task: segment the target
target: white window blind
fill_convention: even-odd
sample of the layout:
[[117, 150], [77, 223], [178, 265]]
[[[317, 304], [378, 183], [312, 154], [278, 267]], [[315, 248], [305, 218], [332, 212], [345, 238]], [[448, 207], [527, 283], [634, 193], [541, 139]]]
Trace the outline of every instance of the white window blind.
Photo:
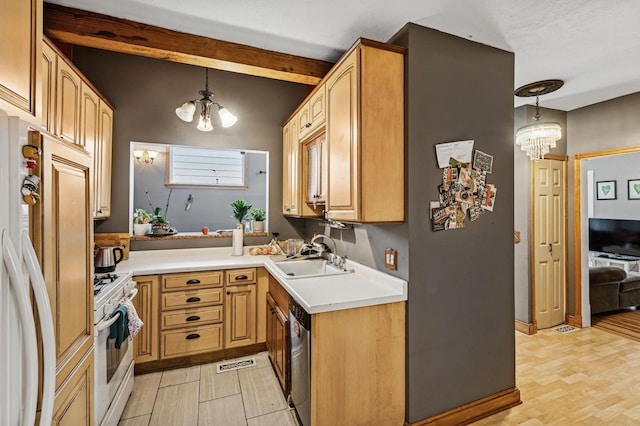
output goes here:
[[172, 146], [169, 150], [169, 157], [167, 171], [167, 185], [172, 186], [221, 187], [246, 187], [246, 157], [245, 152], [240, 151], [190, 147]]

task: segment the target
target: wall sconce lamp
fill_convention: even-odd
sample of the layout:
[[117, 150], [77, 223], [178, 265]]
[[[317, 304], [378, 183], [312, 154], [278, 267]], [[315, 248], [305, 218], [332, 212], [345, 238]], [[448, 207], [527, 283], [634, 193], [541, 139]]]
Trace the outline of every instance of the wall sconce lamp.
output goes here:
[[197, 129], [201, 131], [208, 132], [213, 130], [213, 126], [211, 120], [211, 110], [213, 106], [217, 107], [219, 117], [224, 128], [230, 127], [236, 123], [237, 117], [235, 116], [225, 108], [216, 102], [213, 101], [214, 93], [208, 90], [208, 67], [206, 70], [205, 90], [200, 90], [199, 92], [202, 98], [198, 100], [193, 100], [187, 101], [175, 110], [177, 116], [182, 120], [186, 122], [192, 122], [196, 108], [196, 104], [200, 104], [201, 112], [198, 120]]
[[555, 91], [562, 87], [564, 83], [562, 80], [546, 80], [528, 84], [515, 90], [514, 95], [520, 97], [536, 97], [536, 113], [533, 118], [535, 123], [521, 127], [516, 133], [516, 144], [520, 146], [532, 160], [537, 160], [544, 159], [544, 155], [549, 153], [550, 149], [555, 147], [557, 142], [562, 136], [562, 131], [559, 123], [549, 123], [539, 122], [541, 115], [539, 111], [539, 106], [538, 97]]
[[154, 160], [158, 155], [159, 153], [155, 151], [143, 150], [134, 150], [133, 153], [136, 160], [139, 164], [152, 164]]

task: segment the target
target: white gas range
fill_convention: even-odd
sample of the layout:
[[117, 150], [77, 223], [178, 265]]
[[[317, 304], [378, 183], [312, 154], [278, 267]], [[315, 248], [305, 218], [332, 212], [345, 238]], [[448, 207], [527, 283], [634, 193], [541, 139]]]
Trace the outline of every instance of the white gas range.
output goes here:
[[132, 279], [132, 273], [110, 273], [97, 275], [94, 279], [94, 324], [95, 346], [95, 387], [94, 391], [95, 403], [95, 426], [102, 426], [117, 425], [133, 388], [134, 378], [133, 344], [127, 338], [123, 341], [119, 349], [115, 347], [115, 338], [110, 338], [110, 327], [118, 318], [119, 313], [112, 317], [113, 312], [118, 308], [125, 299], [133, 300], [137, 294], [136, 284]]

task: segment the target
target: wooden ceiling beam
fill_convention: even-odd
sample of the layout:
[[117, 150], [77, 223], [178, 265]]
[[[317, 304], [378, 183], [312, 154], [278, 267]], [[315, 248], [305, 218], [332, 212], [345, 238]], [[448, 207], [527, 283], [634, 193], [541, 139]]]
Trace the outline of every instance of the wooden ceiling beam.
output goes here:
[[143, 56], [257, 76], [312, 85], [316, 85], [332, 67], [332, 63], [258, 48], [175, 31], [83, 10], [45, 3], [44, 8], [44, 31], [49, 37], [66, 43]]

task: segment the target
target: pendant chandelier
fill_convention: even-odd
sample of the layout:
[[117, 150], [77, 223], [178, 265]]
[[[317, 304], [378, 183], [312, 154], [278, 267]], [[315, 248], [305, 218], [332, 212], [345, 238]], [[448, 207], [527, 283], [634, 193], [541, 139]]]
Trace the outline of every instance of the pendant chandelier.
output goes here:
[[214, 93], [208, 90], [208, 69], [207, 67], [205, 78], [205, 90], [200, 90], [199, 93], [202, 97], [201, 99], [187, 101], [175, 110], [177, 116], [185, 122], [192, 122], [196, 108], [196, 104], [200, 105], [201, 110], [198, 121], [197, 129], [201, 131], [208, 132], [213, 130], [213, 126], [211, 118], [211, 109], [216, 106], [221, 121], [222, 127], [226, 128], [236, 124], [237, 118], [233, 114], [216, 102], [213, 101]]
[[561, 80], [547, 80], [538, 82], [531, 83], [516, 89], [515, 96], [522, 97], [536, 97], [536, 112], [533, 118], [536, 122], [532, 124], [524, 126], [517, 130], [516, 135], [516, 144], [520, 146], [532, 160], [537, 160], [544, 159], [544, 155], [549, 153], [550, 149], [556, 147], [556, 143], [562, 136], [562, 131], [559, 123], [540, 123], [539, 121], [542, 116], [539, 111], [539, 96], [556, 91], [565, 83]]

